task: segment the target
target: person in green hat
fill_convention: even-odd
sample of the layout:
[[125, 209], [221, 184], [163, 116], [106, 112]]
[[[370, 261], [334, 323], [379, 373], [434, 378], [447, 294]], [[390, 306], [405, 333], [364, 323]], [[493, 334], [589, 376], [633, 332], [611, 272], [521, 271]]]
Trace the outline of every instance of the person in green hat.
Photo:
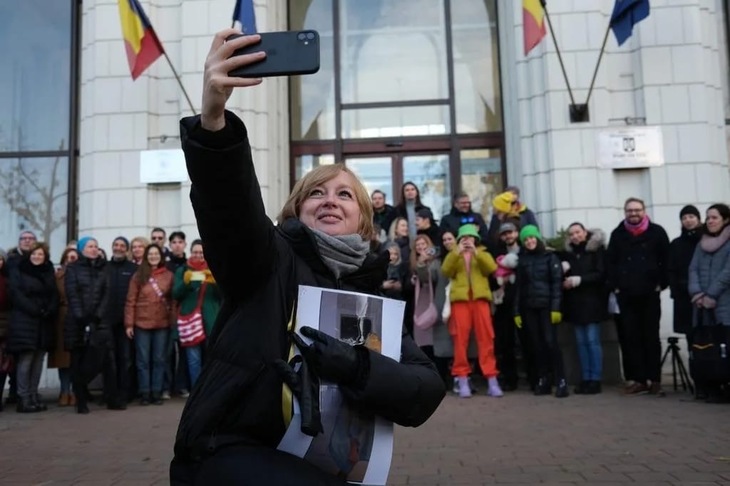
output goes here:
[[488, 277], [497, 270], [497, 264], [485, 247], [481, 245], [481, 240], [477, 227], [471, 224], [460, 226], [457, 236], [457, 243], [445, 258], [442, 267], [443, 274], [451, 280], [450, 296], [451, 310], [451, 329], [454, 345], [454, 359], [452, 367], [452, 375], [457, 379], [460, 398], [467, 398], [471, 396], [471, 389], [468, 378], [472, 371], [468, 361], [467, 352], [471, 333], [473, 328], [477, 340], [478, 356], [480, 368], [489, 382], [488, 395], [500, 398], [503, 394], [497, 380], [498, 373], [494, 348], [494, 334], [490, 304], [492, 297]]
[[536, 353], [539, 380], [534, 390], [535, 395], [546, 395], [552, 393], [552, 384], [549, 378], [551, 369], [556, 388], [555, 397], [562, 398], [569, 395], [564, 369], [562, 354], [557, 342], [557, 332], [554, 325], [562, 322], [561, 307], [563, 276], [561, 262], [555, 253], [546, 249], [542, 236], [535, 225], [526, 225], [520, 232], [521, 248], [517, 270], [517, 289], [515, 301], [515, 323], [518, 328], [524, 328]]

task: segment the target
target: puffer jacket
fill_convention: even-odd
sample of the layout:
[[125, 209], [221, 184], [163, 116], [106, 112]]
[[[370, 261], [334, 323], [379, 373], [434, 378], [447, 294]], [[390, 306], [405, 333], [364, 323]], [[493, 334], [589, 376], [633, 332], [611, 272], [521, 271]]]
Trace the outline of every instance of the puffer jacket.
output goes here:
[[442, 265], [442, 273], [451, 280], [450, 297], [450, 302], [469, 301], [469, 290], [472, 289], [472, 300], [493, 300], [488, 277], [497, 270], [497, 265], [494, 259], [484, 246], [478, 246], [471, 265], [471, 282], [467, 274], [465, 259], [456, 246], [446, 257]]
[[124, 320], [124, 313], [130, 282], [132, 277], [139, 267], [131, 261], [126, 259], [117, 260], [113, 258], [106, 264], [106, 274], [108, 285], [108, 298], [104, 310], [104, 321], [108, 322], [110, 327], [123, 326]]
[[608, 318], [608, 293], [606, 285], [605, 262], [605, 246], [606, 240], [605, 233], [599, 229], [589, 229], [586, 241], [578, 245], [574, 245], [568, 240], [565, 244], [565, 251], [561, 253], [561, 259], [571, 265], [565, 276], [580, 276], [580, 286], [563, 291], [563, 306], [564, 320], [573, 324], [581, 324], [598, 323]]
[[[688, 289], [691, 296], [703, 293], [716, 301], [716, 308], [707, 310], [714, 311], [715, 323], [730, 326], [730, 226], [726, 226], [722, 232], [716, 236], [704, 235], [697, 246], [689, 268], [689, 282]], [[695, 311], [694, 323], [696, 326], [698, 315]]]
[[67, 317], [64, 328], [64, 346], [68, 350], [84, 346], [84, 338], [85, 328], [88, 326], [100, 331], [104, 308], [104, 304], [107, 298], [107, 281], [105, 273], [106, 262], [102, 256], [92, 260], [80, 254], [78, 260], [67, 266], [64, 279], [64, 283], [68, 305]]
[[7, 351], [14, 353], [29, 351], [43, 351], [52, 349], [54, 342], [54, 322], [59, 306], [59, 298], [55, 281], [53, 265], [47, 262], [39, 266], [33, 265], [27, 257], [23, 257], [13, 269], [10, 279], [10, 287], [12, 303], [7, 340]]
[[167, 268], [161, 267], [153, 271], [150, 278], [155, 280], [158, 288], [163, 295], [160, 297], [157, 290], [150, 281], [140, 284], [136, 274], [131, 278], [125, 306], [124, 323], [126, 329], [137, 327], [144, 330], [165, 329], [171, 327], [172, 313], [172, 303], [171, 294], [173, 285], [174, 275]]
[[524, 308], [537, 309], [548, 309], [554, 312], [561, 312], [562, 284], [563, 279], [561, 262], [554, 252], [546, 250], [541, 243], [536, 251], [529, 251], [524, 248], [520, 250], [517, 272], [515, 307], [514, 315], [520, 315], [520, 309]]
[[[287, 358], [291, 344], [287, 327], [301, 285], [376, 294], [386, 275], [389, 253], [369, 254], [357, 272], [337, 279], [324, 263], [312, 231], [296, 219], [289, 219], [275, 227], [267, 216], [255, 172], [245, 126], [235, 115], [226, 111], [226, 128], [217, 132], [207, 132], [200, 127], [199, 117], [186, 118], [181, 121], [182, 144], [192, 185], [191, 197], [201, 237], [205, 242], [206, 259], [224, 297], [224, 303], [207, 345], [207, 360], [199, 380], [185, 404], [177, 434], [175, 449], [176, 461], [194, 464], [227, 444], [244, 442], [261, 448], [276, 448], [287, 428], [282, 407], [282, 379], [272, 363]], [[444, 385], [434, 366], [407, 334], [402, 338], [400, 363], [367, 349], [368, 374], [364, 382], [339, 387], [346, 399], [356, 407], [405, 426], [419, 426], [435, 411], [445, 394]], [[241, 249], [246, 250], [246, 258], [241, 258]]]

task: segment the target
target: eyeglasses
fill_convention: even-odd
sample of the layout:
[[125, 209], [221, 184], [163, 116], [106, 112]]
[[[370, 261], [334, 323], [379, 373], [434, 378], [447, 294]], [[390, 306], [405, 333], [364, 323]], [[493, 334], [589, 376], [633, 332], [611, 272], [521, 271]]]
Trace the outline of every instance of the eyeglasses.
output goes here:
[[644, 211], [644, 209], [625, 209], [625, 213], [629, 213], [631, 214], [636, 213], [640, 213]]
[[30, 240], [31, 241], [35, 241], [36, 239], [35, 237], [31, 236], [23, 236], [18, 239], [21, 241], [26, 241]]

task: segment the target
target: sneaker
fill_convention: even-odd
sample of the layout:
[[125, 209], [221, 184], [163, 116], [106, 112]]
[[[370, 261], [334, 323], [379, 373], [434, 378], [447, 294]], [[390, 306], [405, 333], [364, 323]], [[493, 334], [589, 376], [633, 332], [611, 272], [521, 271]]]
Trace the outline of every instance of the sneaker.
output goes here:
[[171, 399], [171, 395], [168, 391], [164, 391], [161, 396], [162, 400], [169, 400]]
[[624, 395], [636, 395], [647, 394], [649, 391], [649, 387], [645, 383], [635, 382], [632, 384], [627, 386], [624, 390]]
[[658, 397], [664, 397], [667, 395], [666, 394], [662, 388], [660, 383], [656, 382], [653, 382], [650, 386], [648, 390], [648, 394], [654, 395]]
[[555, 396], [557, 398], [564, 398], [569, 396], [568, 386], [566, 381], [565, 379], [561, 379], [560, 381], [559, 379], [557, 386], [556, 385]]
[[472, 395], [471, 388], [467, 377], [457, 377], [459, 389], [458, 392], [460, 398], [470, 398]]
[[184, 389], [179, 392], [179, 396], [182, 398], [188, 398], [190, 395], [189, 391]]
[[456, 377], [454, 377], [453, 380], [453, 385], [452, 390], [454, 394], [458, 394], [459, 392], [459, 379]]
[[493, 378], [488, 378], [488, 384], [489, 382], [488, 388], [487, 395], [493, 397], [503, 397], [504, 394], [496, 378], [492, 377]]

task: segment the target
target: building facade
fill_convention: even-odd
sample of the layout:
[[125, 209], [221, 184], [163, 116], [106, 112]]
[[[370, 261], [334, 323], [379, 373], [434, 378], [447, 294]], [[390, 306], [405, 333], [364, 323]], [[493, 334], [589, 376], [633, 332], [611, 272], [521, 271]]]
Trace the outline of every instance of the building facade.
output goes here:
[[[228, 107], [246, 121], [267, 211], [274, 218], [296, 179], [316, 165], [344, 162], [362, 177], [368, 188], [385, 190], [391, 203], [397, 202], [402, 182], [414, 181], [438, 217], [449, 210], [451, 194], [462, 188], [471, 194], [475, 208], [488, 216], [491, 198], [508, 183], [518, 185], [548, 237], [575, 220], [609, 231], [618, 224], [624, 199], [634, 195], [646, 200], [652, 219], [665, 226], [672, 237], [679, 233], [679, 208], [692, 202], [702, 209], [716, 201], [730, 201], [730, 70], [728, 66], [728, 0], [651, 0], [651, 15], [635, 27], [632, 37], [620, 48], [610, 34], [588, 106], [590, 121], [571, 124], [569, 113], [570, 95], [550, 33], [527, 57], [522, 50], [522, 2], [507, 0], [255, 0], [258, 30], [315, 29], [321, 36], [321, 68], [317, 75], [268, 79], [259, 87], [234, 92]], [[184, 230], [191, 238], [198, 234], [189, 199], [189, 183], [149, 184], [140, 183], [140, 151], [179, 148], [178, 119], [200, 109], [203, 65], [214, 33], [230, 25], [234, 0], [146, 0], [141, 2], [194, 105], [190, 106], [164, 56], [135, 81], [131, 79], [123, 45], [117, 0], [28, 0], [0, 6], [0, 37], [8, 47], [0, 78], [0, 248], [15, 247], [19, 231], [29, 228], [50, 244], [56, 260], [66, 241], [80, 235], [95, 235], [106, 249], [117, 235], [148, 235], [153, 226]], [[550, 19], [575, 102], [585, 101], [614, 3], [610, 0], [551, 0]], [[598, 167], [596, 141], [600, 131], [645, 124], [662, 128], [664, 164], [651, 168], [616, 170]]]

